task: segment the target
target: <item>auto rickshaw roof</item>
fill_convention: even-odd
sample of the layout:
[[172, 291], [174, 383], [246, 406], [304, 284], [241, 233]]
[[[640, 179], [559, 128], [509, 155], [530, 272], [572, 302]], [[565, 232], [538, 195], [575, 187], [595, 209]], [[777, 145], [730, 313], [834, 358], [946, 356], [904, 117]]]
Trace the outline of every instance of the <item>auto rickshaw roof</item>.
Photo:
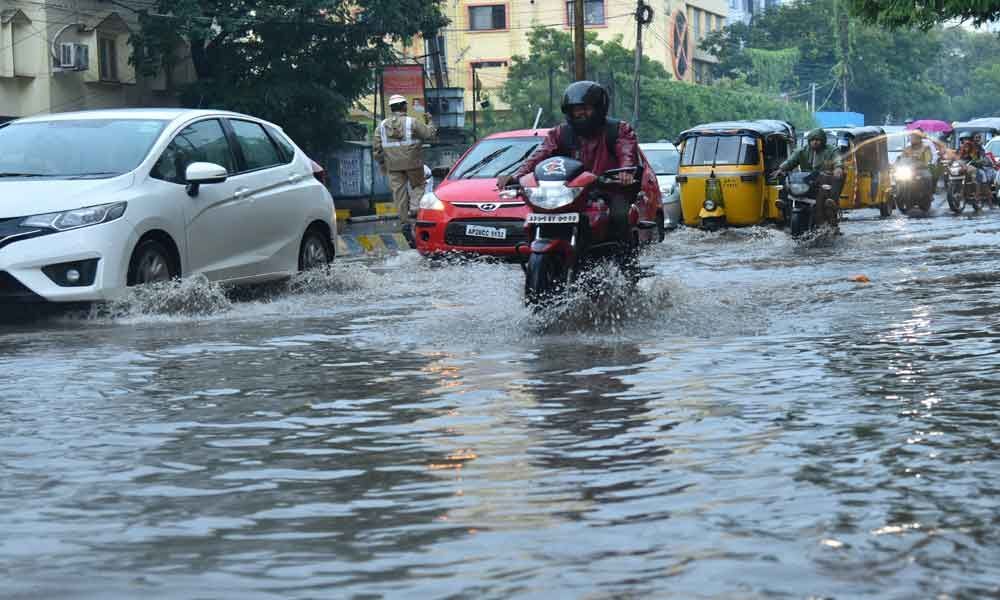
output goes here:
[[965, 122], [959, 122], [954, 124], [954, 131], [1000, 131], [1000, 118], [988, 117], [990, 118], [981, 118], [975, 119]]
[[863, 140], [885, 135], [885, 131], [881, 127], [871, 126], [863, 126], [865, 127], [842, 128], [831, 128], [826, 130], [830, 133], [834, 133], [838, 136], [844, 136], [854, 139]]
[[769, 137], [775, 135], [779, 135], [790, 139], [794, 138], [794, 129], [788, 122], [777, 120], [748, 120], [744, 121], [726, 121], [701, 124], [682, 132], [678, 140], [694, 137], [710, 135], [739, 135], [748, 134], [763, 137]]

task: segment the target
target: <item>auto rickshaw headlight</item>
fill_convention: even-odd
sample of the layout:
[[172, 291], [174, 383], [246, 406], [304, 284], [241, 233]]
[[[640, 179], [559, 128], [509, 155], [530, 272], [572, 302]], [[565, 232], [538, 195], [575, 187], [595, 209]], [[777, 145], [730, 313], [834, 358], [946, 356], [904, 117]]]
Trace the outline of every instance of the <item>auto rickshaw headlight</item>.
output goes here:
[[807, 183], [803, 183], [791, 183], [789, 186], [790, 192], [795, 195], [803, 195], [809, 193], [810, 185]]
[[714, 211], [716, 208], [716, 204], [714, 200], [710, 199], [706, 199], [703, 204], [704, 209], [707, 211]]

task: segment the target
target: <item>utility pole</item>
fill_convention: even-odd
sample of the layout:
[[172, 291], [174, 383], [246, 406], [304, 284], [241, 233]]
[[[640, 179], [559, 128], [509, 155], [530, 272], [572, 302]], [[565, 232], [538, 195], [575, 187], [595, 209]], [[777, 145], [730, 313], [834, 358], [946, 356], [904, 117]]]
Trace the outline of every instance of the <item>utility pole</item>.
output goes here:
[[433, 61], [436, 85], [439, 89], [445, 87], [443, 78], [441, 54], [441, 49], [438, 43], [439, 40], [437, 31], [428, 41], [428, 49]]
[[814, 113], [816, 112], [816, 93], [817, 85], [814, 81], [811, 85], [811, 112]]
[[641, 66], [643, 53], [642, 42], [643, 20], [645, 16], [644, 12], [645, 6], [644, 0], [638, 0], [635, 16], [636, 24], [636, 39], [633, 90], [633, 102], [632, 127], [638, 129], [640, 113], [640, 88]]
[[479, 82], [476, 73], [476, 64], [474, 61], [471, 65], [472, 75], [472, 90], [473, 102], [472, 110], [473, 132], [474, 142], [478, 141], [477, 132], [477, 113]]
[[548, 71], [548, 87], [549, 95], [548, 110], [550, 118], [554, 113], [554, 80], [553, 82], [554, 74], [554, 66], [550, 65]]
[[836, 10], [838, 41], [841, 63], [842, 91], [842, 111], [848, 112], [848, 87], [850, 56], [849, 21], [849, 16], [843, 0], [838, 0], [836, 4]]
[[575, 81], [586, 80], [586, 69], [584, 15], [584, 0], [574, 0], [574, 47]]

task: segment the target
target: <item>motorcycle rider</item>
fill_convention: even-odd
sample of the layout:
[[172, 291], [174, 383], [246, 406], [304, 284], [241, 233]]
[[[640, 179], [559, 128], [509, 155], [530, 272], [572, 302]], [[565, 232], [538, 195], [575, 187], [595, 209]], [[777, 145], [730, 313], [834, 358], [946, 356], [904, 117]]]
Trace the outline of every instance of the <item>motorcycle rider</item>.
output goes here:
[[[634, 167], [639, 164], [637, 135], [627, 122], [608, 118], [610, 98], [605, 88], [596, 82], [583, 80], [570, 84], [565, 91], [560, 105], [567, 122], [550, 129], [545, 139], [533, 153], [527, 158], [513, 175], [500, 175], [497, 179], [497, 188], [502, 190], [513, 181], [533, 172], [538, 163], [552, 156], [565, 156], [580, 161], [588, 171], [599, 174], [611, 169]], [[623, 239], [628, 233], [628, 210], [639, 191], [638, 181], [632, 171], [619, 173], [618, 179], [622, 187], [623, 197], [611, 202], [611, 218], [616, 237]]]
[[986, 155], [984, 148], [978, 143], [970, 132], [963, 132], [958, 136], [961, 143], [957, 158], [965, 163], [967, 175], [974, 177], [976, 185], [976, 194], [982, 203], [988, 199], [990, 186], [995, 174], [991, 160]]
[[806, 171], [817, 171], [821, 173], [819, 181], [820, 185], [827, 184], [831, 186], [824, 203], [824, 210], [819, 211], [819, 223], [830, 222], [835, 223], [838, 210], [838, 200], [843, 186], [844, 176], [842, 157], [839, 152], [827, 144], [827, 135], [824, 129], [818, 127], [807, 135], [808, 146], [799, 149], [772, 174], [773, 179], [792, 171], [796, 168]]
[[904, 160], [912, 161], [922, 172], [913, 176], [924, 181], [927, 188], [926, 192], [933, 193], [933, 187], [934, 182], [932, 172], [932, 166], [934, 161], [932, 149], [924, 143], [924, 132], [920, 129], [911, 130], [909, 137], [909, 144], [903, 148], [896, 162], [897, 164]]

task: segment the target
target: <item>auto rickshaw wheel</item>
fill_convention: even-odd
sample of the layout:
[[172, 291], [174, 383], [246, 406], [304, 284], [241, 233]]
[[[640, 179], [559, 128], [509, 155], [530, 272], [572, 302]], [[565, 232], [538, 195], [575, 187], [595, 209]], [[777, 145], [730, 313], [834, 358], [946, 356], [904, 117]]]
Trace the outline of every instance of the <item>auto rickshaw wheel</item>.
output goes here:
[[701, 228], [707, 231], [713, 232], [717, 231], [722, 228], [723, 222], [721, 218], [717, 217], [708, 218], [702, 219], [701, 224]]

